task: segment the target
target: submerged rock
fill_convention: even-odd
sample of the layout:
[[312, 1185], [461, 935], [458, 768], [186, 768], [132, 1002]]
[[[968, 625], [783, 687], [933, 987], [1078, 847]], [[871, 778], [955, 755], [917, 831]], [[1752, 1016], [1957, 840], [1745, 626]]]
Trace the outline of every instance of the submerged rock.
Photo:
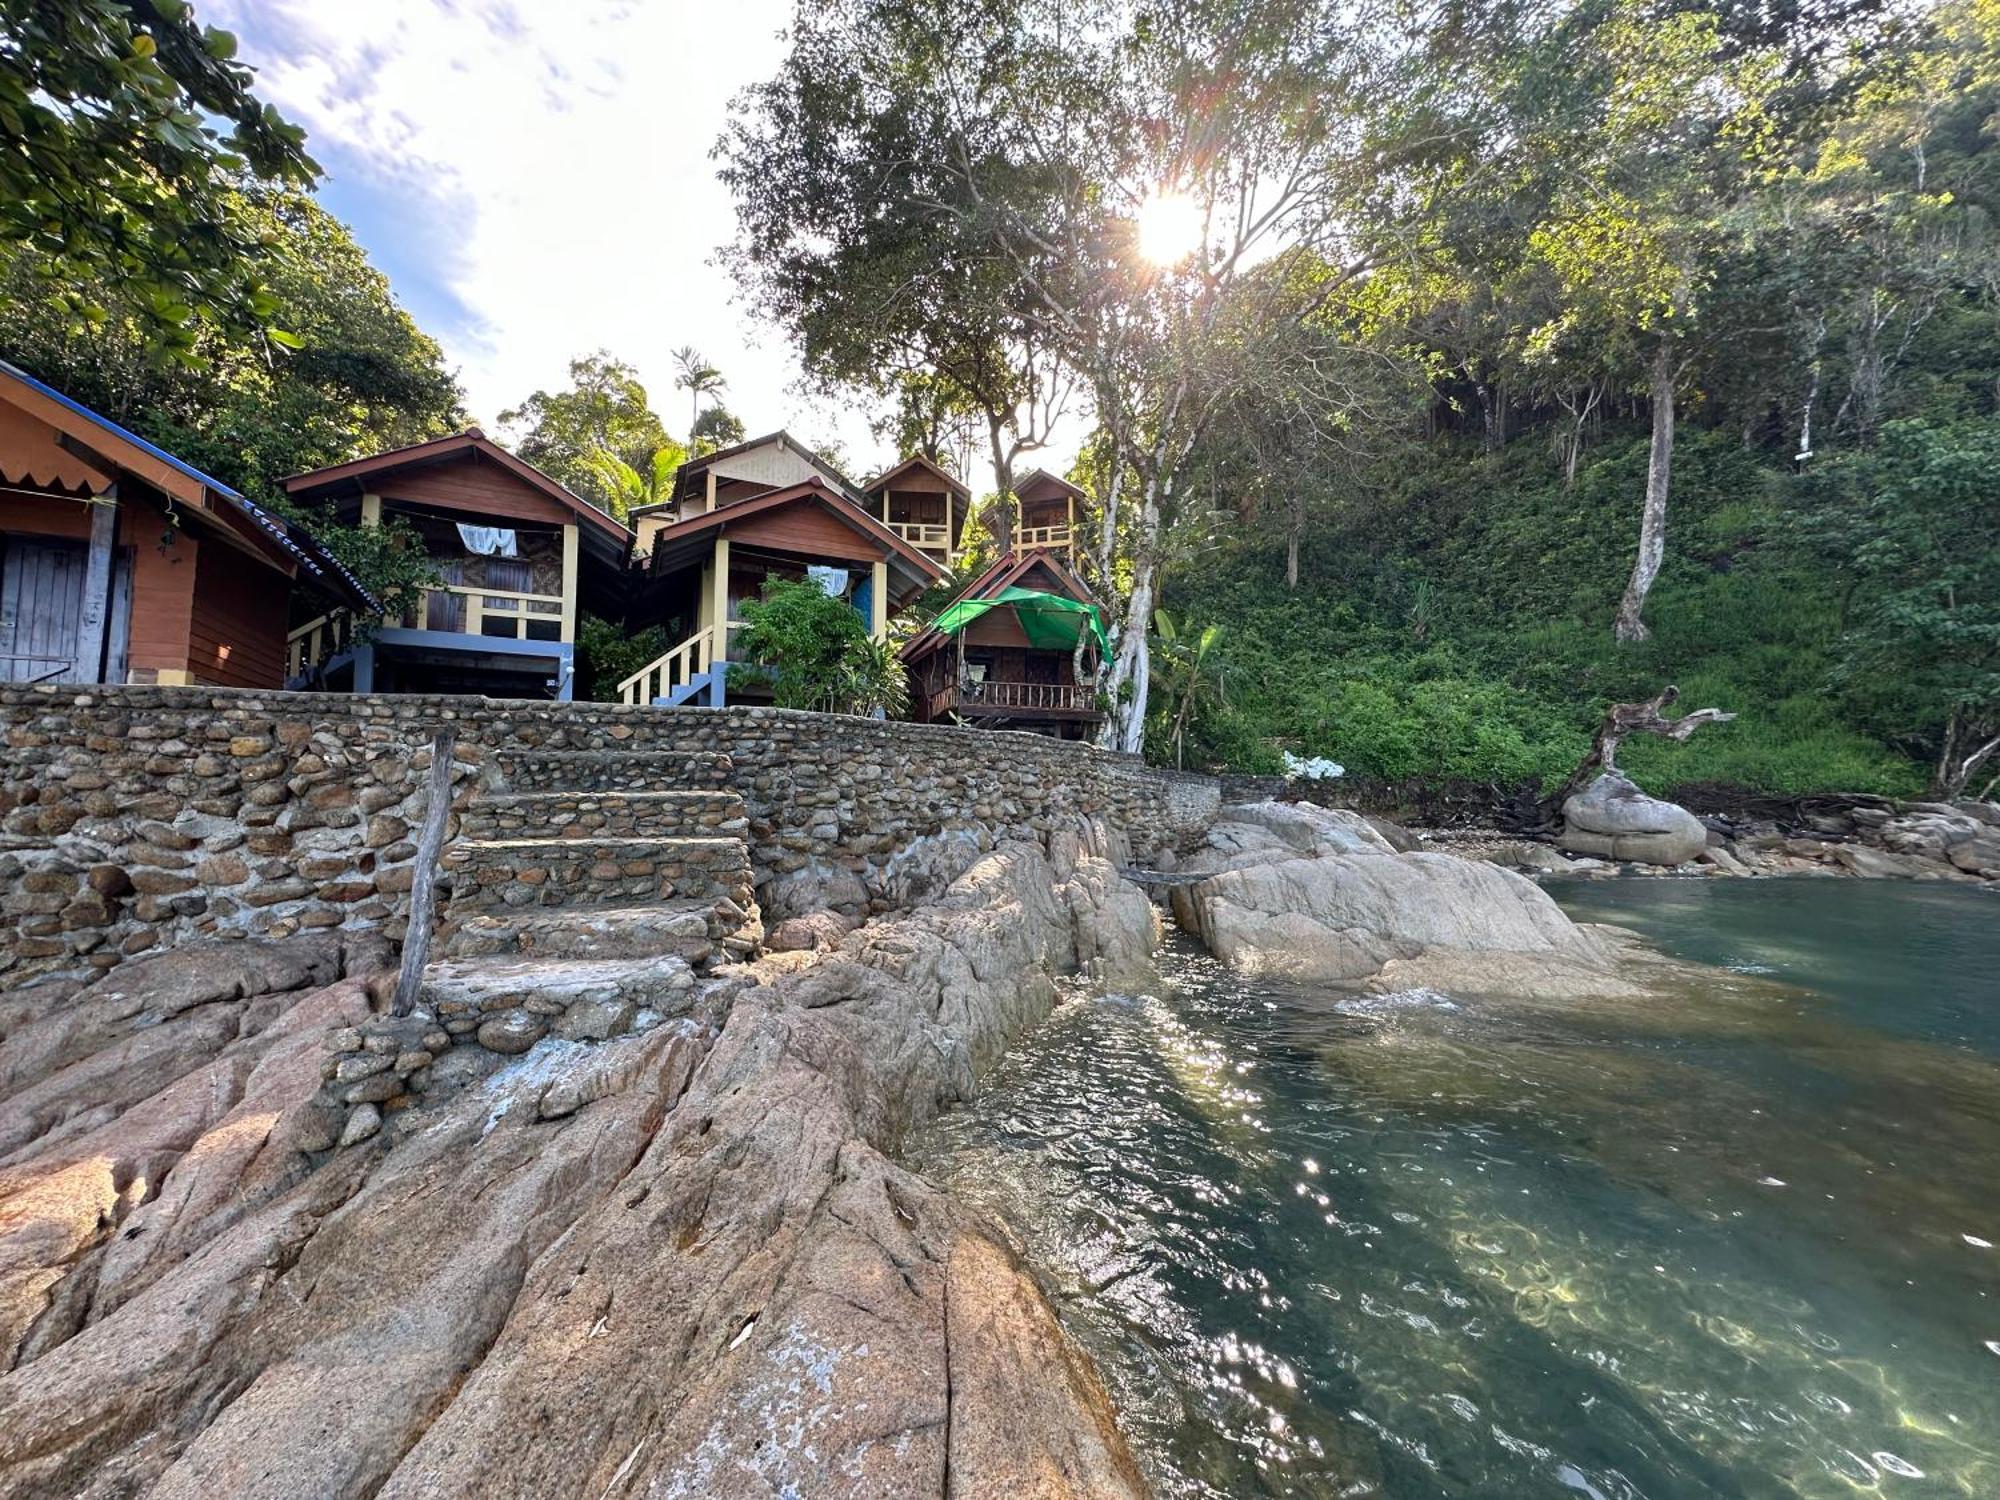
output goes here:
[[1617, 772], [1606, 772], [1584, 789], [1568, 798], [1563, 805], [1564, 827], [1559, 840], [1561, 847], [1574, 853], [1658, 865], [1677, 865], [1695, 859], [1708, 845], [1708, 830], [1697, 816], [1676, 804], [1650, 797]]

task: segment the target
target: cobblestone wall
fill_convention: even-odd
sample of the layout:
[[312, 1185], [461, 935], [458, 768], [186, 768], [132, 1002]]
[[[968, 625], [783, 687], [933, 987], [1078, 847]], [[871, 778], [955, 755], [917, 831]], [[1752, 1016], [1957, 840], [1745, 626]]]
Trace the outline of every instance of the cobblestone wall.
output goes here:
[[378, 925], [399, 936], [423, 802], [429, 738], [441, 726], [458, 732], [455, 805], [463, 810], [490, 795], [580, 784], [617, 765], [616, 786], [728, 787], [744, 799], [755, 880], [767, 899], [785, 884], [845, 885], [849, 899], [878, 899], [903, 850], [967, 831], [1036, 834], [1078, 815], [1095, 815], [1123, 832], [1141, 854], [1172, 842], [1181, 826], [1202, 816], [1203, 795], [1128, 758], [1039, 737], [752, 708], [658, 710], [617, 705], [528, 703], [459, 697], [349, 697], [189, 688], [0, 687], [0, 987], [23, 973], [111, 966], [126, 956], [203, 935]]

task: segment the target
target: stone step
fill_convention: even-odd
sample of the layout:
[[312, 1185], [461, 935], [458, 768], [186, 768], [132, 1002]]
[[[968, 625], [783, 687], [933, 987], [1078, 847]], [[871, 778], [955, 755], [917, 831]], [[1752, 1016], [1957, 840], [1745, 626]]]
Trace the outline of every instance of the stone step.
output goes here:
[[748, 956], [762, 940], [762, 925], [754, 907], [748, 912], [727, 898], [672, 901], [655, 905], [600, 908], [502, 908], [464, 918], [444, 942], [444, 955], [455, 958], [514, 956], [550, 959], [631, 959], [673, 954], [698, 969]]
[[731, 791], [714, 789], [657, 791], [547, 791], [487, 793], [480, 796], [460, 816], [459, 837], [471, 839], [715, 836], [742, 837], [747, 831], [747, 819], [741, 799]]
[[651, 905], [677, 900], [726, 898], [746, 912], [754, 907], [754, 887], [746, 843], [737, 837], [586, 837], [570, 838], [460, 839], [447, 848], [439, 863], [452, 888], [444, 924], [453, 925], [474, 913], [500, 908], [557, 907], [572, 908]]
[[676, 955], [663, 954], [643, 959], [465, 959], [434, 963], [426, 967], [420, 999], [441, 1026], [455, 1038], [474, 1037], [491, 1051], [522, 1053], [548, 1033], [574, 1040], [603, 1040], [690, 1011], [698, 983], [692, 966]]
[[722, 753], [642, 750], [582, 751], [508, 747], [491, 752], [489, 759], [497, 778], [496, 792], [527, 792], [654, 791], [721, 788], [727, 784], [734, 766], [729, 756]]

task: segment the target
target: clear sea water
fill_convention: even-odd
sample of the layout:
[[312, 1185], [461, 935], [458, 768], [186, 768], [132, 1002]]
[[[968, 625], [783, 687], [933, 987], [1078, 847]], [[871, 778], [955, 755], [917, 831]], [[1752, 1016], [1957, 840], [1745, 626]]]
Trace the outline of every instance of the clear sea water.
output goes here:
[[1552, 889], [1578, 919], [1618, 923], [1715, 970], [1663, 1002], [1570, 1004], [1419, 992], [1366, 999], [1333, 988], [1241, 980], [1186, 945], [1171, 950], [1152, 994], [1077, 997], [1012, 1053], [975, 1105], [949, 1114], [917, 1144], [914, 1164], [992, 1211], [1048, 1276], [1067, 1325], [1095, 1355], [1149, 1475], [1164, 1496], [1641, 1497], [2000, 1496], [2000, 900], [1972, 888], [1836, 881], [1622, 880]]

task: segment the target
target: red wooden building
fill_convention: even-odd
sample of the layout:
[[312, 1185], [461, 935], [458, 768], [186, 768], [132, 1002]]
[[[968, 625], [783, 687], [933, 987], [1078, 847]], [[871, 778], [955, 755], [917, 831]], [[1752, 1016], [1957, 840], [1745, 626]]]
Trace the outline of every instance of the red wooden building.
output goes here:
[[288, 613], [296, 596], [312, 609], [371, 609], [375, 603], [310, 537], [223, 484], [11, 365], [0, 362], [0, 681], [189, 684], [268, 689], [284, 685]]

